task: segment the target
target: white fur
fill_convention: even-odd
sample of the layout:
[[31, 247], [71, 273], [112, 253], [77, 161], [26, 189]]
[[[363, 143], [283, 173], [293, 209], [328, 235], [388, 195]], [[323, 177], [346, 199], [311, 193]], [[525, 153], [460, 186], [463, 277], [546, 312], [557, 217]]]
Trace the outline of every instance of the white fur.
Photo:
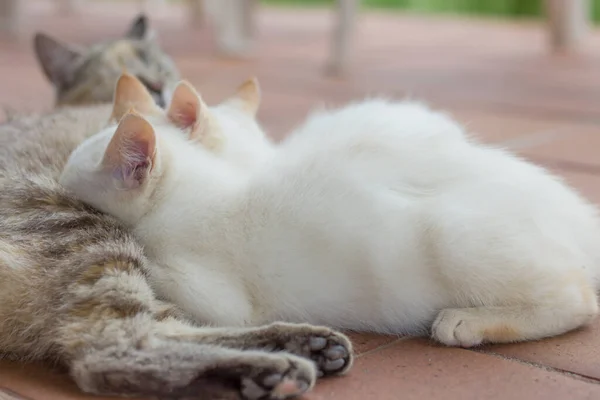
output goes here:
[[[145, 186], [130, 193], [114, 190], [114, 176], [88, 166], [97, 164], [115, 127], [84, 143], [71, 157], [61, 181], [85, 201], [131, 224], [156, 264], [149, 267], [155, 289], [164, 297], [175, 302], [201, 322], [217, 325], [255, 325], [277, 320], [325, 324], [338, 328], [421, 335], [431, 328], [433, 336], [444, 344], [470, 346], [485, 342], [505, 342], [540, 338], [559, 334], [588, 323], [597, 313], [596, 289], [600, 278], [600, 225], [595, 209], [559, 180], [542, 169], [505, 152], [471, 141], [454, 121], [419, 104], [373, 100], [314, 115], [285, 142], [257, 157], [252, 170], [242, 171], [228, 160], [191, 145], [169, 127], [155, 122], [160, 164]], [[251, 143], [243, 149], [252, 154]], [[240, 144], [232, 139], [227, 145]]]
[[232, 165], [236, 166], [243, 171], [253, 171], [256, 167], [261, 165], [272, 157], [275, 150], [275, 146], [264, 132], [262, 128], [257, 122], [253, 114], [246, 112], [234, 103], [228, 102], [223, 103], [209, 108], [209, 112], [217, 122], [219, 131], [225, 143], [218, 154], [222, 158], [226, 160]]

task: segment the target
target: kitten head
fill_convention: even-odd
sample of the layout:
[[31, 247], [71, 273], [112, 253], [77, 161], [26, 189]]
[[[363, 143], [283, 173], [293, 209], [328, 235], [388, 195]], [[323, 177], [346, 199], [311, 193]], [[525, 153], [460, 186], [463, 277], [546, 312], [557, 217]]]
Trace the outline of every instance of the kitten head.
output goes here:
[[146, 87], [158, 104], [163, 105], [172, 87], [179, 79], [179, 74], [171, 58], [162, 51], [148, 25], [147, 17], [140, 15], [134, 21], [124, 37], [84, 49], [62, 43], [42, 33], [35, 34], [34, 43], [35, 53], [44, 73], [56, 89], [56, 105], [80, 105], [112, 101], [115, 83], [124, 69], [137, 77]]
[[[231, 165], [238, 166], [244, 150], [239, 147], [241, 143], [252, 143], [245, 137], [256, 137], [259, 141], [267, 139], [255, 120], [258, 88], [254, 80], [242, 86], [235, 95], [216, 107], [208, 108], [192, 86], [185, 82], [178, 84], [166, 111], [158, 106], [145, 86], [133, 75], [123, 74], [119, 77], [114, 94], [113, 112], [107, 128], [83, 142], [70, 156], [59, 180], [61, 184], [85, 202], [126, 222], [134, 224], [168, 192], [165, 186], [181, 180], [188, 183], [184, 177], [204, 169], [218, 173], [213, 166], [220, 165], [227, 173]], [[256, 144], [250, 144], [245, 150], [256, 148]], [[200, 159], [205, 159], [208, 164], [204, 164]]]
[[158, 187], [165, 171], [164, 166], [168, 164], [168, 152], [164, 147], [159, 145], [160, 139], [157, 135], [158, 130], [166, 137], [176, 141], [180, 134], [174, 128], [167, 126], [153, 126], [150, 122], [134, 111], [130, 111], [122, 117], [118, 125], [112, 125], [82, 143], [71, 155], [58, 181], [85, 202], [124, 221], [134, 223], [156, 200], [153, 195]]
[[168, 121], [188, 134], [190, 140], [203, 146], [233, 165], [245, 170], [250, 170], [270, 157], [274, 148], [274, 144], [269, 139], [256, 119], [261, 97], [259, 84], [257, 78], [252, 78], [243, 83], [232, 96], [215, 106], [209, 107], [204, 103], [201, 97], [189, 83], [185, 82], [179, 83], [174, 92], [173, 97], [167, 109], [167, 117]]
[[250, 79], [240, 86], [233, 95], [218, 105], [212, 107], [208, 107], [192, 85], [184, 81], [177, 84], [165, 112], [156, 105], [147, 89], [140, 81], [130, 74], [123, 74], [118, 80], [114, 103], [113, 118], [116, 122], [132, 108], [144, 116], [160, 123], [166, 123], [179, 129], [187, 139], [229, 162], [244, 169], [252, 167], [267, 159], [274, 147], [256, 120], [256, 115], [260, 102], [260, 89], [257, 79]]

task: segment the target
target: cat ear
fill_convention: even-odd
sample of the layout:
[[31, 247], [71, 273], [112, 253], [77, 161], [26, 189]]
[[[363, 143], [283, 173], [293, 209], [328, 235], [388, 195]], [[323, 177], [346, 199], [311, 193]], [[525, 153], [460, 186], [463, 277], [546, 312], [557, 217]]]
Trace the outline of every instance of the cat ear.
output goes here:
[[237, 90], [235, 94], [226, 101], [229, 104], [236, 107], [253, 116], [255, 116], [260, 105], [261, 95], [260, 87], [257, 78], [253, 77], [245, 81]]
[[149, 27], [148, 17], [143, 13], [141, 13], [134, 19], [126, 35], [127, 38], [136, 39], [140, 40], [147, 39], [151, 36], [151, 31]]
[[109, 168], [113, 172], [113, 176], [119, 180], [125, 189], [133, 189], [142, 185], [148, 177], [155, 163], [156, 149], [156, 137], [153, 127], [141, 116], [132, 112], [125, 115], [121, 120], [105, 152], [102, 163], [103, 167]]
[[119, 121], [132, 108], [144, 115], [150, 115], [159, 113], [160, 111], [153, 98], [145, 86], [139, 79], [134, 76], [124, 72], [119, 78], [116, 85], [113, 103], [113, 110], [111, 120]]
[[205, 119], [205, 113], [207, 113], [207, 107], [197, 92], [192, 85], [185, 81], [181, 81], [176, 87], [172, 95], [170, 104], [168, 108], [167, 115], [170, 121], [176, 126], [181, 129], [186, 129], [191, 128], [192, 136], [199, 126], [201, 122]]
[[77, 49], [62, 43], [42, 33], [36, 33], [34, 40], [34, 51], [45, 75], [55, 86], [62, 87], [68, 84], [72, 79], [74, 74], [76, 62], [82, 57], [82, 53]]
[[185, 81], [181, 81], [176, 87], [173, 93], [167, 113], [168, 118], [174, 125], [183, 130], [189, 130], [189, 139], [199, 141], [207, 149], [217, 151], [222, 147], [224, 138], [218, 125], [209, 110], [207, 106], [192, 85]]

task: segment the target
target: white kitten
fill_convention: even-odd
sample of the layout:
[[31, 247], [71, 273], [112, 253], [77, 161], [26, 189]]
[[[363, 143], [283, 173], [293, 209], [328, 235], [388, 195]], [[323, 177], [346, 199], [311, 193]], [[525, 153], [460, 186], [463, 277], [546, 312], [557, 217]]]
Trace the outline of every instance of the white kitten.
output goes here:
[[[238, 88], [234, 96], [214, 107], [209, 107], [205, 104], [192, 86], [185, 82], [180, 83], [177, 87], [167, 113], [167, 119], [186, 132], [192, 140], [197, 140], [207, 149], [244, 171], [251, 171], [273, 155], [275, 147], [256, 120], [256, 115], [260, 102], [260, 91], [258, 81], [254, 78], [247, 81]], [[143, 84], [139, 89], [146, 90]], [[212, 138], [208, 144], [206, 138]]]
[[201, 322], [219, 325], [254, 325], [280, 320], [326, 324], [337, 328], [423, 335], [430, 327], [434, 338], [448, 345], [472, 346], [484, 342], [507, 342], [541, 338], [566, 332], [590, 322], [598, 312], [596, 292], [600, 276], [600, 225], [595, 209], [552, 175], [505, 152], [470, 141], [455, 122], [418, 104], [373, 100], [315, 116], [250, 171], [244, 171], [224, 157], [191, 143], [167, 120], [148, 120], [128, 113], [120, 123], [82, 144], [72, 155], [60, 181], [88, 203], [130, 224], [156, 263], [148, 268], [155, 289]]

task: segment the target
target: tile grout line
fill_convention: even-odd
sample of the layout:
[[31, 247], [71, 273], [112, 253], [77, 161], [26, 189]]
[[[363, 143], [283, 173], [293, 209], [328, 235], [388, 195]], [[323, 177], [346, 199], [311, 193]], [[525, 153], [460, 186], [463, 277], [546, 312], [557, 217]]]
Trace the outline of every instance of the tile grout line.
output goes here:
[[497, 145], [515, 151], [528, 149], [544, 144], [548, 143], [559, 137], [563, 134], [562, 130], [556, 130], [554, 131], [539, 131], [524, 135], [520, 137], [499, 142]]
[[586, 131], [582, 132], [578, 130], [573, 130], [573, 128], [565, 127], [559, 129], [549, 130], [544, 130], [534, 131], [530, 133], [526, 133], [516, 138], [506, 140], [495, 143], [501, 146], [506, 147], [510, 150], [526, 150], [536, 146], [545, 144], [557, 138], [564, 137], [567, 135], [574, 136], [588, 133]]
[[[505, 355], [491, 351], [481, 350], [473, 348], [465, 348], [460, 350], [462, 350], [502, 359], [511, 362], [515, 362], [520, 364], [547, 371], [552, 372], [577, 380], [596, 385], [600, 385], [600, 379], [588, 376], [571, 371], [549, 366], [539, 363]], [[354, 358], [356, 359], [384, 350], [404, 341], [414, 339], [414, 337], [407, 336], [405, 337], [401, 337], [391, 342], [359, 354]]]
[[379, 350], [383, 350], [393, 346], [394, 345], [400, 342], [407, 341], [405, 340], [413, 339], [413, 337], [407, 336], [405, 337], [399, 337], [391, 342], [382, 345], [364, 352], [356, 355], [355, 358], [356, 359], [360, 358], [364, 356], [372, 354], [379, 351]]
[[539, 363], [505, 355], [491, 351], [480, 350], [471, 348], [472, 349], [463, 349], [465, 350], [480, 354], [487, 355], [505, 360], [507, 361], [514, 362], [550, 372], [558, 373], [558, 374], [569, 377], [573, 379], [597, 385], [600, 385], [600, 380], [596, 378], [577, 373], [571, 371], [549, 366]]
[[[0, 386], [0, 400], [33, 400], [32, 398], [24, 395], [15, 391], [4, 386]], [[4, 396], [9, 396], [7, 397], [2, 397]]]
[[540, 157], [538, 156], [532, 155], [525, 157], [530, 160], [540, 165], [552, 168], [557, 168], [565, 171], [584, 174], [594, 176], [600, 175], [600, 166], [592, 164], [583, 163], [575, 161], [564, 160], [559, 158]]
[[[506, 115], [523, 119], [534, 120], [539, 120], [541, 119], [548, 120], [548, 115], [547, 111], [540, 111], [540, 109], [532, 108], [529, 106], [517, 105], [504, 102], [497, 102], [490, 99], [486, 99], [478, 104], [463, 99], [461, 108], [464, 109], [487, 113], [492, 113], [498, 115]], [[571, 112], [559, 111], [554, 110], [551, 114], [550, 120], [563, 122], [576, 123], [581, 125], [592, 126], [597, 125], [599, 119], [594, 112], [592, 115], [584, 111], [583, 114], [575, 115]], [[445, 101], [442, 94], [442, 101]], [[457, 99], [453, 99], [455, 103]]]
[[[534, 148], [537, 146], [549, 143], [567, 133], [567, 128], [551, 131], [540, 131], [525, 135], [515, 139], [511, 139], [504, 141], [494, 144], [505, 148], [510, 151], [526, 151]], [[578, 173], [597, 176], [600, 175], [600, 167], [590, 164], [574, 161], [566, 160], [559, 158], [538, 156], [534, 155], [520, 155], [529, 160], [546, 167], [557, 168], [570, 172]]]

